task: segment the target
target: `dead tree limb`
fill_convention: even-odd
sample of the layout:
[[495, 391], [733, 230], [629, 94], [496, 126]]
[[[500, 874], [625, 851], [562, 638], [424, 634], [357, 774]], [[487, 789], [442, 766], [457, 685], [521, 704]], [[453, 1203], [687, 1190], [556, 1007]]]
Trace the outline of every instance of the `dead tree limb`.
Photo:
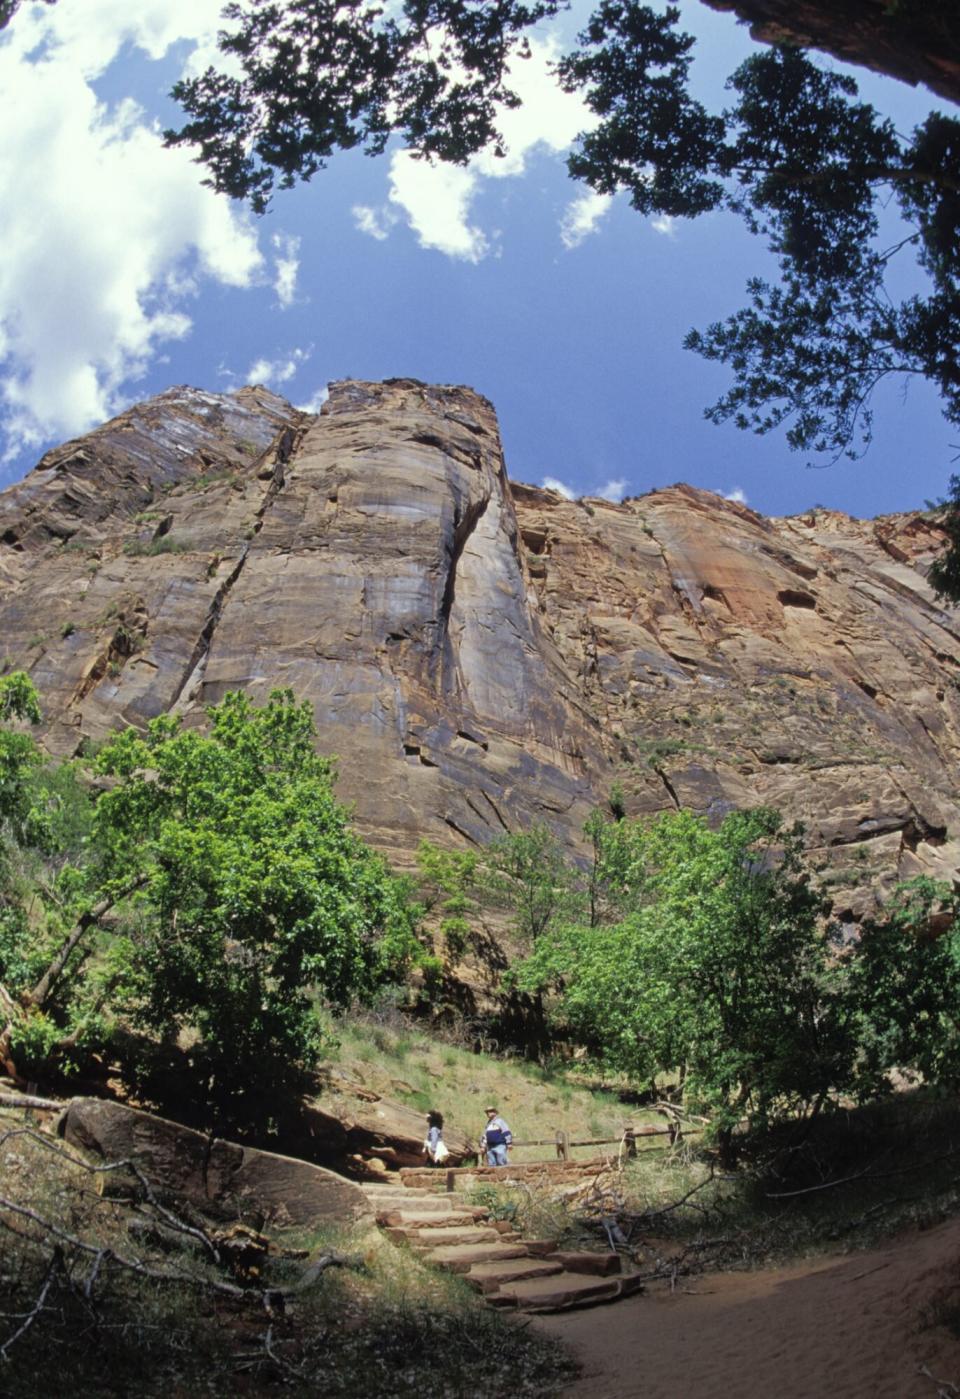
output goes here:
[[90, 1163], [30, 1128], [14, 1128], [0, 1135], [0, 1147], [12, 1138], [24, 1137], [47, 1152], [92, 1175], [104, 1176], [126, 1170], [134, 1175], [152, 1208], [168, 1228], [192, 1238], [206, 1251], [217, 1265], [221, 1262], [220, 1254], [214, 1242], [204, 1230], [189, 1224], [164, 1206], [159, 1200], [149, 1180], [138, 1163], [129, 1158], [102, 1164]]
[[33, 1095], [0, 1092], [0, 1108], [52, 1110], [61, 1110], [65, 1105], [63, 1101], [44, 1098]]
[[64, 1263], [62, 1250], [58, 1244], [54, 1248], [38, 1295], [31, 1310], [27, 1313], [20, 1326], [0, 1347], [0, 1358], [4, 1361], [8, 1360], [8, 1352], [12, 1347], [32, 1326], [44, 1309], [47, 1296], [57, 1276], [63, 1272]]

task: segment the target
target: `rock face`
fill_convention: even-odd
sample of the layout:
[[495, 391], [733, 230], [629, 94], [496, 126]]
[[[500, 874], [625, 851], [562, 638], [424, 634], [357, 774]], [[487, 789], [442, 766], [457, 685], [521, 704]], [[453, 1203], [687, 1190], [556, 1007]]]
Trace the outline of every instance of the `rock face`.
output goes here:
[[252, 1213], [278, 1227], [373, 1220], [373, 1212], [366, 1197], [357, 1185], [315, 1164], [210, 1138], [192, 1129], [116, 1103], [83, 1097], [72, 1101], [59, 1122], [59, 1133], [70, 1143], [111, 1163], [133, 1159], [153, 1186], [184, 1198], [201, 1211], [219, 1218], [247, 1217]]
[[951, 0], [911, 5], [881, 0], [703, 0], [713, 9], [733, 12], [750, 24], [752, 36], [765, 42], [794, 44], [825, 50], [850, 63], [862, 65], [913, 84], [921, 84], [954, 102], [960, 101], [960, 12]]
[[340, 755], [340, 795], [354, 803], [360, 830], [403, 864], [421, 838], [481, 844], [502, 831], [543, 819], [575, 846], [586, 814], [618, 781], [631, 814], [687, 805], [717, 816], [735, 807], [769, 803], [807, 821], [844, 917], [857, 918], [874, 883], [925, 871], [952, 878], [960, 866], [960, 810], [955, 799], [960, 738], [960, 629], [928, 589], [924, 573], [941, 537], [920, 514], [864, 522], [821, 510], [779, 521], [682, 485], [614, 506], [507, 483], [492, 405], [471, 390], [400, 381], [336, 384], [320, 416], [303, 415], [261, 387], [222, 397], [176, 388], [45, 457], [27, 479], [0, 496], [0, 662], [32, 673], [48, 715], [43, 739], [54, 753], [72, 753], [116, 727], [172, 709], [201, 724], [205, 705], [242, 686], [258, 701], [283, 684], [312, 702], [324, 750]]

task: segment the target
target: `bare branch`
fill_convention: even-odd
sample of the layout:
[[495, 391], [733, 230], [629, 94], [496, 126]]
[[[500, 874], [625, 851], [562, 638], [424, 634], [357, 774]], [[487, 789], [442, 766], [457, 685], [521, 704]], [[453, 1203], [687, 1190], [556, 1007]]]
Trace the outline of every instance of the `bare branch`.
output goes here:
[[0, 1092], [0, 1108], [52, 1110], [61, 1110], [65, 1105], [64, 1101], [44, 1098], [28, 1094], [19, 1094]]
[[22, 1324], [0, 1347], [0, 1356], [5, 1362], [9, 1358], [8, 1351], [31, 1327], [43, 1311], [48, 1293], [55, 1279], [63, 1270], [63, 1258], [62, 1249], [57, 1245], [54, 1249], [44, 1277], [40, 1291], [32, 1309], [26, 1316]]

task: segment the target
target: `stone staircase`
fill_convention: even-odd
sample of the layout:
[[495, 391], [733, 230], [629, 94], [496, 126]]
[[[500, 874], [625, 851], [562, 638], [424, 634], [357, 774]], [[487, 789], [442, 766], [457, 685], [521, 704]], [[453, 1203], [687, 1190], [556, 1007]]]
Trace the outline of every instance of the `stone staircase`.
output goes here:
[[361, 1186], [376, 1213], [378, 1224], [394, 1242], [401, 1242], [419, 1252], [428, 1263], [462, 1275], [492, 1306], [534, 1312], [550, 1312], [614, 1301], [643, 1289], [639, 1278], [624, 1274], [618, 1254], [559, 1250], [553, 1241], [524, 1239], [508, 1222], [491, 1220], [487, 1209], [466, 1204], [454, 1194], [438, 1194], [425, 1188], [377, 1182]]

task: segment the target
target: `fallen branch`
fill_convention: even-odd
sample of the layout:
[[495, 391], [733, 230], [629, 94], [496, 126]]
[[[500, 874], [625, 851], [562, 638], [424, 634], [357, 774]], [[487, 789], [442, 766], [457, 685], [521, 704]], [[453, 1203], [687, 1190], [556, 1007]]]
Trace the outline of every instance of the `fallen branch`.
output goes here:
[[6, 1108], [52, 1110], [61, 1110], [65, 1105], [63, 1101], [48, 1099], [28, 1094], [10, 1093], [0, 1092], [0, 1107]]
[[213, 1262], [220, 1264], [220, 1253], [213, 1241], [205, 1231], [189, 1224], [167, 1209], [157, 1198], [153, 1187], [139, 1165], [130, 1158], [102, 1164], [92, 1164], [30, 1128], [9, 1129], [0, 1138], [0, 1147], [12, 1138], [24, 1137], [65, 1162], [92, 1175], [104, 1176], [128, 1170], [137, 1180], [151, 1206], [170, 1229], [192, 1238], [211, 1254]]
[[783, 1192], [766, 1192], [766, 1199], [786, 1199], [832, 1188], [861, 1180], [881, 1180], [915, 1173], [929, 1166], [960, 1157], [960, 1149], [955, 1149], [920, 1161], [910, 1165], [881, 1172], [873, 1172], [871, 1165], [852, 1175], [817, 1185], [796, 1190]]
[[31, 1327], [43, 1311], [49, 1291], [56, 1277], [62, 1272], [64, 1267], [62, 1250], [57, 1245], [53, 1251], [39, 1293], [31, 1311], [27, 1313], [21, 1325], [0, 1348], [0, 1357], [4, 1361], [8, 1360], [8, 1351]]

